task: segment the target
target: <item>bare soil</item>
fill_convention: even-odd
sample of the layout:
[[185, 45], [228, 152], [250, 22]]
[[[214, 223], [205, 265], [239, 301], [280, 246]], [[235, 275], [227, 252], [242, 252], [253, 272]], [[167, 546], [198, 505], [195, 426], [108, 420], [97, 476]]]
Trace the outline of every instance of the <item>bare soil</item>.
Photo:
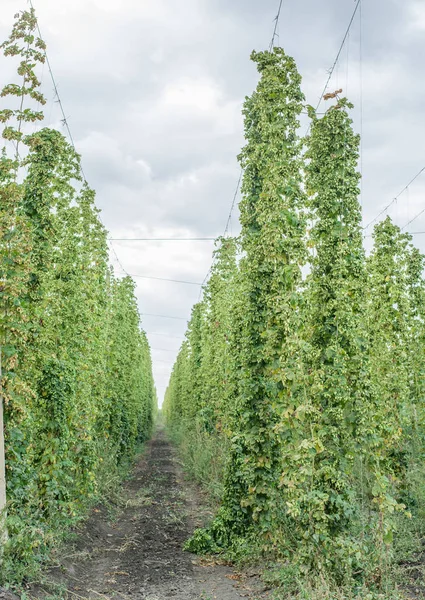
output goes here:
[[258, 599], [268, 597], [268, 592], [255, 574], [238, 573], [230, 567], [199, 558], [184, 551], [182, 546], [196, 527], [203, 523], [209, 512], [199, 490], [185, 479], [175, 451], [162, 430], [158, 430], [135, 466], [131, 477], [123, 486], [124, 507], [114, 519], [105, 505], [95, 508], [79, 534], [75, 545], [64, 553], [57, 566], [46, 573], [46, 583], [31, 590], [30, 597], [41, 599], [58, 594], [70, 600], [100, 599], [139, 600], [216, 600]]

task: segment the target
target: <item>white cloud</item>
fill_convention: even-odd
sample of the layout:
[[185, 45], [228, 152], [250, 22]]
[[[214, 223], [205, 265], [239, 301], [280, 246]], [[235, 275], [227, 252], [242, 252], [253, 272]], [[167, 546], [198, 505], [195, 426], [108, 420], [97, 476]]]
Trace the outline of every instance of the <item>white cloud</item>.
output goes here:
[[220, 101], [223, 95], [215, 82], [208, 80], [196, 80], [184, 79], [174, 83], [167, 84], [164, 89], [160, 102], [165, 110], [172, 108], [183, 109], [184, 112], [194, 110], [201, 113], [206, 113], [215, 112]]
[[411, 30], [425, 31], [425, 4], [421, 1], [415, 1], [408, 5], [409, 26]]

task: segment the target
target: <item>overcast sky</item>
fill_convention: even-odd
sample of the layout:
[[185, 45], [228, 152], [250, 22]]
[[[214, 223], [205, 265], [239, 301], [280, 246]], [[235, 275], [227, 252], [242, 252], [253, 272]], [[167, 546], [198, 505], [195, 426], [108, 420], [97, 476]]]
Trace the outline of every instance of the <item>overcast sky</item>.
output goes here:
[[[250, 52], [269, 46], [279, 0], [33, 0], [76, 147], [82, 154], [86, 177], [97, 192], [97, 202], [112, 237], [214, 237], [223, 233], [239, 174], [236, 156], [243, 142], [241, 110], [244, 97], [252, 92], [257, 80], [255, 65], [249, 61]], [[362, 198], [366, 224], [400, 192], [425, 163], [425, 76], [425, 0], [363, 0], [329, 87], [331, 91], [341, 87], [355, 104], [353, 115], [357, 131], [363, 133]], [[355, 6], [354, 0], [284, 0], [277, 40], [296, 60], [303, 79], [303, 88], [309, 103], [317, 103]], [[143, 322], [151, 342], [158, 393], [161, 401], [192, 305], [199, 299], [199, 286], [137, 278], [140, 312], [182, 317], [174, 320], [143, 315]], [[212, 241], [176, 242], [114, 242], [116, 252], [127, 273], [201, 282], [211, 265]], [[402, 227], [425, 206], [425, 172], [392, 206], [389, 213]], [[15, 11], [26, 8], [26, 0], [0, 0], [0, 36], [4, 39], [12, 24]], [[48, 70], [43, 71], [43, 89], [49, 101], [45, 109], [46, 125], [61, 127], [58, 107], [54, 100]], [[425, 212], [407, 230], [425, 232]], [[425, 252], [425, 235], [416, 235], [415, 241]], [[1, 73], [9, 73], [10, 65], [1, 58]], [[236, 212], [230, 228], [238, 232]], [[121, 268], [111, 254], [118, 274]]]

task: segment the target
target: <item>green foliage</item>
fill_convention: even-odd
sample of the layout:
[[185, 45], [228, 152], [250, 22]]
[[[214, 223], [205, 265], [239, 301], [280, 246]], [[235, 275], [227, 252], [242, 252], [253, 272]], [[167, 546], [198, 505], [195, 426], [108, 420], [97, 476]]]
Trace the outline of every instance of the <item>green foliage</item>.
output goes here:
[[307, 140], [299, 137], [298, 120], [304, 101], [295, 64], [279, 47], [271, 52], [252, 53], [260, 74], [259, 86], [244, 104], [246, 144], [240, 156], [244, 174], [240, 208], [242, 229], [240, 240], [221, 239], [214, 268], [201, 301], [194, 307], [186, 338], [177, 357], [166, 395], [164, 410], [171, 431], [184, 431], [181, 447], [189, 439], [193, 448], [187, 462], [202, 454], [206, 439], [215, 439], [225, 450], [221, 503], [216, 516], [208, 528], [196, 531], [185, 547], [194, 552], [221, 553], [233, 559], [261, 554], [278, 564], [273, 579], [282, 590], [281, 598], [398, 598], [398, 593], [391, 579], [398, 553], [397, 527], [405, 528], [410, 516], [423, 520], [424, 396], [425, 353], [423, 257], [389, 219], [375, 227], [373, 252], [367, 259], [363, 246], [357, 165], [360, 139], [353, 131], [348, 100], [339, 97], [320, 119], [310, 107], [306, 107], [312, 126]]
[[[243, 198], [240, 206], [242, 227], [241, 245], [242, 255], [237, 275], [230, 283], [234, 282], [233, 300], [229, 294], [227, 320], [228, 326], [226, 363], [228, 393], [222, 400], [218, 424], [225, 423], [224, 433], [231, 440], [222, 507], [216, 521], [211, 528], [217, 543], [239, 545], [238, 536], [244, 537], [252, 524], [263, 533], [264, 548], [274, 545], [273, 524], [282, 510], [281, 493], [278, 487], [281, 461], [281, 436], [278, 426], [280, 415], [280, 399], [286, 386], [277, 375], [283, 345], [291, 332], [291, 320], [299, 300], [299, 286], [301, 282], [301, 271], [306, 255], [302, 241], [305, 229], [305, 221], [301, 209], [304, 196], [301, 185], [301, 145], [296, 136], [303, 98], [300, 88], [300, 79], [293, 61], [279, 48], [273, 52], [253, 53], [252, 58], [257, 63], [261, 78], [255, 93], [246, 100], [244, 109], [247, 144], [239, 158], [244, 169]], [[215, 292], [213, 279], [207, 289], [216, 303], [220, 301]]]
[[[306, 157], [309, 161], [306, 170], [310, 231], [309, 242], [315, 251], [310, 261], [311, 270], [306, 282], [305, 327], [304, 337], [309, 346], [304, 358], [304, 367], [307, 377], [306, 404], [296, 407], [307, 416], [298, 448], [285, 449], [284, 454], [290, 464], [289, 472], [294, 474], [288, 482], [286, 472], [282, 484], [289, 488], [289, 512], [294, 521], [293, 526], [300, 541], [303, 562], [319, 570], [330, 569], [344, 578], [350, 572], [362, 570], [367, 549], [357, 537], [361, 521], [356, 495], [357, 482], [353, 478], [356, 458], [373, 470], [374, 438], [377, 434], [376, 409], [371, 391], [368, 351], [364, 326], [366, 270], [360, 225], [361, 217], [358, 195], [359, 175], [356, 171], [359, 139], [352, 131], [346, 100], [340, 100], [338, 106], [329, 110], [322, 119], [313, 119]], [[293, 461], [294, 451], [297, 458], [298, 476]], [[321, 548], [321, 553], [312, 553], [312, 547]]]
[[19, 145], [25, 135], [22, 129], [24, 124], [42, 121], [44, 117], [42, 112], [24, 106], [25, 99], [32, 100], [39, 104], [44, 105], [46, 101], [38, 89], [40, 83], [35, 72], [35, 67], [39, 64], [45, 62], [45, 42], [34, 35], [37, 29], [37, 22], [34, 9], [15, 14], [15, 22], [10, 37], [0, 45], [5, 56], [20, 57], [20, 63], [17, 72], [21, 79], [21, 84], [6, 84], [0, 92], [0, 97], [16, 96], [19, 100], [18, 108], [11, 109], [7, 108], [0, 111], [0, 122], [5, 124], [2, 135], [5, 140], [16, 143], [14, 167], [17, 168], [19, 159]]
[[[107, 233], [99, 219], [94, 192], [81, 179], [80, 158], [59, 131], [44, 128], [29, 134], [24, 130], [26, 125], [42, 118], [42, 114], [26, 107], [25, 102], [44, 104], [35, 70], [45, 59], [43, 42], [34, 36], [36, 21], [33, 10], [18, 15], [11, 37], [2, 46], [5, 56], [21, 57], [18, 73], [23, 83], [4, 86], [2, 97], [18, 97], [19, 109], [4, 109], [0, 120], [6, 124], [5, 145], [0, 162], [0, 343], [3, 370], [1, 395], [5, 406], [8, 541], [4, 548], [0, 581], [4, 583], [28, 577], [44, 561], [49, 550], [97, 497], [101, 488], [105, 454], [111, 474], [132, 457], [138, 445], [150, 435], [155, 413], [156, 401], [149, 347], [145, 333], [141, 330], [134, 283], [130, 278], [116, 280], [108, 263]], [[22, 158], [18, 149], [19, 141], [27, 148]], [[16, 142], [11, 151], [7, 144], [10, 140]]]
[[178, 445], [182, 461], [186, 472], [208, 492], [210, 498], [214, 504], [219, 502], [223, 493], [223, 480], [228, 447], [228, 443], [225, 437], [217, 435], [211, 416], [202, 412], [199, 416], [195, 427], [190, 422], [183, 421], [176, 423], [170, 433], [173, 441]]
[[416, 393], [411, 384], [411, 374], [413, 370], [411, 350], [411, 339], [421, 324], [416, 322], [410, 283], [411, 257], [410, 236], [403, 234], [388, 218], [376, 226], [374, 232], [374, 248], [368, 260], [369, 281], [368, 324], [371, 350], [372, 380], [375, 390], [375, 395], [379, 395], [385, 432], [385, 445], [382, 458], [388, 462], [388, 466], [401, 475], [404, 448], [403, 433], [405, 434], [411, 421], [412, 397]]

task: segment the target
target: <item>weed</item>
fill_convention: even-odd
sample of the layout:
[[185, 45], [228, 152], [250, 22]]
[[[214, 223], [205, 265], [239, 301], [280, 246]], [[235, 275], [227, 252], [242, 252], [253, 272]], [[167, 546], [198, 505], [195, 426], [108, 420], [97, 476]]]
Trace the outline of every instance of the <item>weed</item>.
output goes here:
[[222, 496], [223, 488], [223, 476], [227, 451], [227, 442], [224, 437], [204, 430], [198, 425], [195, 429], [187, 427], [184, 423], [173, 429], [170, 434], [173, 441], [177, 444], [183, 467], [186, 473], [202, 486], [207, 492], [213, 502], [218, 502]]

